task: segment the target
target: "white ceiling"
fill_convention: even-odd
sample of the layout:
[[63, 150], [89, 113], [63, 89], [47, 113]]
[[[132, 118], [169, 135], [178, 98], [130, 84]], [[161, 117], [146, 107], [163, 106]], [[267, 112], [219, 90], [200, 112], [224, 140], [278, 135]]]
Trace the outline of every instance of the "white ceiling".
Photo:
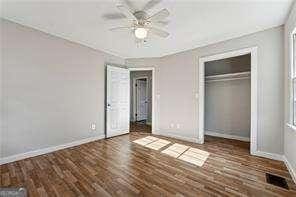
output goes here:
[[[151, 36], [145, 44], [138, 46], [135, 44], [134, 39], [130, 32], [111, 32], [107, 29], [128, 24], [127, 18], [116, 21], [106, 21], [101, 15], [108, 13], [114, 13], [118, 12], [116, 6], [117, 0], [88, 0], [84, 1], [56, 0], [51, 1], [47, 0], [16, 1], [12, 0], [3, 0], [2, 7], [1, 17], [69, 40], [125, 58], [150, 57], [158, 57], [209, 44], [259, 31], [284, 24], [286, 18], [292, 4], [293, 0], [182, 0], [163, 0], [147, 13], [152, 14], [163, 8], [167, 8], [171, 14], [169, 18], [170, 22], [164, 29], [170, 32], [170, 36], [165, 39]], [[149, 0], [145, 1], [133, 1], [138, 10]]]

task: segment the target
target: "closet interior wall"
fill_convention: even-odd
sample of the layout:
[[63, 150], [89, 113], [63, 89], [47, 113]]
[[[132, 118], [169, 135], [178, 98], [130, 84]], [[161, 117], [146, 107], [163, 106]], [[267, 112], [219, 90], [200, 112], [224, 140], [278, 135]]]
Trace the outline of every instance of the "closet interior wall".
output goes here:
[[228, 138], [241, 139], [239, 140], [249, 141], [250, 136], [251, 100], [251, 83], [250, 76], [251, 54], [244, 55], [220, 60], [217, 60], [205, 63], [205, 134]]

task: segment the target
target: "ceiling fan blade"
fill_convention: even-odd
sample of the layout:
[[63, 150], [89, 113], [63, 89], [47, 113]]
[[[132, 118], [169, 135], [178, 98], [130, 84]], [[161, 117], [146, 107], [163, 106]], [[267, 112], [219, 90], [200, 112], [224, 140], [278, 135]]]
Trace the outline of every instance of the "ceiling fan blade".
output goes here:
[[167, 17], [168, 17], [170, 13], [169, 12], [167, 9], [162, 9], [162, 10], [149, 17], [148, 20], [153, 21], [158, 21], [162, 20]]
[[137, 11], [134, 6], [133, 3], [129, 0], [124, 0], [122, 1], [126, 4], [124, 5], [127, 5], [130, 11], [133, 12]]
[[171, 22], [169, 21], [153, 21], [153, 23], [154, 25], [165, 26], [169, 24]]
[[150, 0], [149, 2], [145, 4], [145, 6], [141, 9], [144, 11], [146, 11], [152, 8], [161, 2], [163, 0]]
[[169, 33], [163, 30], [153, 27], [149, 27], [149, 32], [156, 35], [161, 37], [164, 38], [168, 37], [169, 35]]
[[129, 26], [124, 26], [126, 27], [118, 27], [108, 29], [111, 31], [126, 30], [129, 30], [133, 27]]
[[107, 20], [114, 20], [127, 18], [122, 14], [120, 13], [109, 13], [107, 14], [102, 15], [102, 19], [103, 18]]
[[133, 14], [125, 5], [119, 4], [118, 3], [117, 7], [122, 13], [123, 14], [129, 19], [132, 20], [137, 21], [137, 19]]

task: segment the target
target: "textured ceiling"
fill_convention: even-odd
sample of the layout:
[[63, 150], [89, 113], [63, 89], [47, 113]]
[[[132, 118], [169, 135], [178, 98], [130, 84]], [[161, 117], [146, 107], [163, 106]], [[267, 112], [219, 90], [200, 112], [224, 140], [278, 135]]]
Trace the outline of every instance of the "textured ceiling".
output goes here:
[[[121, 26], [129, 24], [128, 19], [112, 20], [106, 20], [102, 16], [108, 13], [117, 13], [116, 0], [78, 1], [60, 0], [50, 1], [43, 0], [25, 1], [4, 0], [1, 4], [2, 8], [1, 17], [69, 40], [125, 58], [152, 57], [158, 57], [209, 44], [241, 36], [284, 24], [286, 18], [292, 4], [293, 0], [219, 0], [164, 0], [148, 11], [150, 15], [163, 8], [167, 8], [171, 14], [169, 18], [170, 23], [166, 26], [161, 28], [171, 33], [169, 37], [165, 39], [149, 36], [147, 43], [137, 46], [131, 32], [111, 32], [107, 29], [113, 27]], [[132, 1], [136, 9], [141, 9], [147, 1]]]

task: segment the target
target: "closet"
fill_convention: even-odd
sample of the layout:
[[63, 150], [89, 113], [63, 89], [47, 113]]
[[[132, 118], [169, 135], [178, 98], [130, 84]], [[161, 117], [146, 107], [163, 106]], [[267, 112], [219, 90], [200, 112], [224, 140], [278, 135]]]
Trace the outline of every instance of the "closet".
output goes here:
[[250, 54], [245, 55], [219, 60], [211, 61], [205, 63], [205, 134], [219, 137], [235, 139], [246, 141], [249, 141], [250, 136], [251, 98], [251, 84], [250, 73], [251, 58]]

